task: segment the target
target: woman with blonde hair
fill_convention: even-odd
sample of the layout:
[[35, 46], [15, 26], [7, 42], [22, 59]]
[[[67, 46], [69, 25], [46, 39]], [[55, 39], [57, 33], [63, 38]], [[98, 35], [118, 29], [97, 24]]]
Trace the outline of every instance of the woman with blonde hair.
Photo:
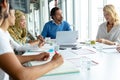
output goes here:
[[18, 10], [16, 10], [15, 13], [16, 20], [15, 21], [15, 25], [9, 27], [8, 30], [13, 39], [18, 43], [23, 44], [25, 44], [26, 40], [27, 34], [26, 24], [25, 17], [24, 13]]
[[28, 31], [27, 31], [27, 27], [26, 27], [26, 17], [25, 17], [25, 14], [21, 11], [20, 10], [17, 10], [15, 11], [15, 17], [17, 18], [15, 19], [15, 25], [13, 25], [9, 27], [8, 30], [13, 39], [14, 39], [14, 41], [16, 41], [19, 45], [21, 45], [21, 46], [26, 46], [26, 47], [24, 47], [24, 49], [21, 49], [19, 48], [19, 49], [16, 49], [14, 50], [16, 54], [23, 54], [25, 50], [29, 50], [30, 48], [28, 47], [28, 49], [26, 49], [27, 47], [26, 45], [30, 46], [29, 45], [32, 45], [33, 46], [39, 44], [39, 47], [43, 46], [44, 45], [44, 39], [42, 38], [42, 36], [39, 36], [39, 38], [37, 40], [33, 40], [31, 41], [32, 42], [26, 43], [26, 39], [27, 39], [28, 35], [27, 35]]
[[[15, 13], [16, 20], [15, 21], [15, 25], [11, 26], [10, 26], [8, 30], [10, 34], [15, 41], [20, 44], [25, 44], [27, 41], [27, 37], [31, 39], [31, 40], [34, 40], [34, 41], [30, 41], [30, 44], [33, 44], [34, 46], [34, 44], [39, 42], [39, 40], [35, 40], [34, 39], [36, 39], [31, 35], [30, 34], [27, 29], [26, 21], [26, 17], [24, 13], [22, 11], [18, 10], [16, 10]], [[41, 38], [43, 39], [42, 36]]]
[[103, 9], [104, 16], [106, 20], [106, 22], [102, 23], [99, 27], [96, 39], [96, 41], [102, 43], [110, 45], [115, 45], [119, 43], [120, 43], [120, 19], [114, 6], [110, 4], [109, 5], [105, 5]]

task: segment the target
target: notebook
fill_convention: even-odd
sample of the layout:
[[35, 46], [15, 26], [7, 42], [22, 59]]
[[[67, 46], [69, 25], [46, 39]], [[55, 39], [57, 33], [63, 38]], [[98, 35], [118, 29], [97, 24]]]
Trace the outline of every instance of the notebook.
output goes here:
[[78, 31], [58, 31], [56, 34], [56, 42], [59, 46], [60, 44], [60, 47], [76, 47], [78, 36]]
[[[49, 72], [44, 75], [45, 76], [50, 76], [57, 75], [66, 74], [75, 73], [79, 73], [80, 72], [79, 68], [74, 65], [70, 62], [66, 60], [65, 60], [63, 64], [57, 68], [56, 68]], [[34, 67], [34, 65], [38, 65], [45, 64], [47, 62], [45, 61], [46, 62], [34, 61], [30, 63], [33, 65]]]

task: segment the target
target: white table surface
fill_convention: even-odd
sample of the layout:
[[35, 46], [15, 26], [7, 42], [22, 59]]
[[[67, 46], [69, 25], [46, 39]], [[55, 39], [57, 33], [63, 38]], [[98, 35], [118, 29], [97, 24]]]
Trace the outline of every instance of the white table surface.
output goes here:
[[[90, 66], [90, 70], [88, 70], [85, 68], [81, 69], [83, 68], [80, 68], [80, 73], [65, 74], [61, 75], [47, 76], [40, 77], [40, 78], [36, 80], [120, 80], [120, 54], [118, 53], [110, 53], [98, 52], [96, 53], [91, 55], [91, 54], [84, 55], [91, 59], [97, 62], [98, 62], [98, 64], [94, 66]], [[31, 54], [28, 52], [25, 53], [28, 54], [28, 53]], [[78, 63], [79, 65], [79, 62]]]

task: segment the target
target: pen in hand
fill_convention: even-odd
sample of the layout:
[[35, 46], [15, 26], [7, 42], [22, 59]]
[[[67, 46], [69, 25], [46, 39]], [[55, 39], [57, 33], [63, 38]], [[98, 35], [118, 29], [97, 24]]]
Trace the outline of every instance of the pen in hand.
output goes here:
[[58, 54], [56, 50], [55, 53], [56, 54]]

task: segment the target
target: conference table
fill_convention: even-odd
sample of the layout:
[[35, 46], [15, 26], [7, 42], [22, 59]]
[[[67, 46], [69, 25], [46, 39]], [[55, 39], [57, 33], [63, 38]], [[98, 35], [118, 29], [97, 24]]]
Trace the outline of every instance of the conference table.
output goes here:
[[[74, 64], [75, 62], [75, 66], [79, 67], [80, 72], [78, 73], [63, 74], [57, 75], [47, 76], [43, 76], [37, 79], [38, 80], [120, 80], [120, 53], [117, 52], [115, 48], [113, 49], [108, 49], [100, 50], [100, 51], [92, 47], [87, 45], [87, 48], [86, 45], [79, 45], [81, 46], [83, 50], [81, 50], [79, 48], [80, 52], [76, 51], [77, 54], [81, 53], [79, 56], [75, 56], [71, 53], [75, 53], [76, 52], [71, 52], [74, 50], [68, 49], [64, 50], [60, 50], [61, 55], [62, 53], [63, 58], [72, 62], [72, 60]], [[87, 52], [87, 51], [83, 51], [86, 49], [91, 51], [91, 53], [88, 52], [89, 53], [82, 54], [82, 52], [81, 51]], [[24, 54], [26, 55], [33, 54], [36, 52], [32, 52], [28, 51]], [[83, 60], [87, 60], [83, 58], [85, 58], [85, 57], [89, 59], [89, 60], [85, 61]], [[89, 62], [91, 61], [94, 62], [89, 64], [88, 62]], [[82, 64], [80, 60], [84, 61], [84, 63], [83, 63], [82, 61]], [[32, 66], [34, 66], [34, 63], [32, 63]], [[93, 51], [93, 55], [92, 53]], [[74, 62], [73, 60], [74, 58]], [[48, 48], [48, 45], [47, 46]], [[44, 49], [45, 51], [45, 48]]]

